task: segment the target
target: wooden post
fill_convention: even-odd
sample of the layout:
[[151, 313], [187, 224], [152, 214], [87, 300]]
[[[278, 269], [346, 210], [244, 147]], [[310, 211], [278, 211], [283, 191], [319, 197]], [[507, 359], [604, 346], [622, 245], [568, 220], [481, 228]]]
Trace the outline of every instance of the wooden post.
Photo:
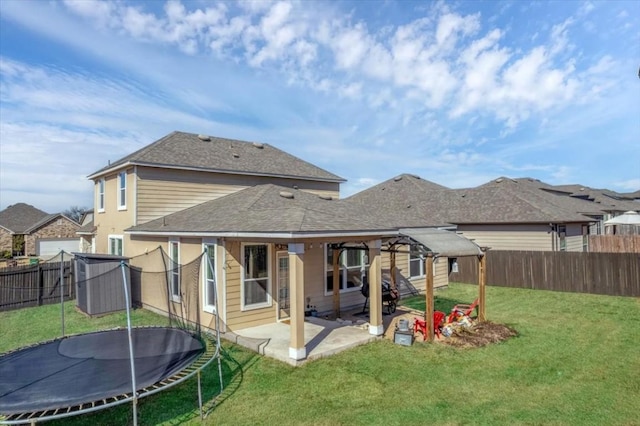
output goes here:
[[289, 357], [295, 360], [300, 360], [306, 358], [306, 351], [304, 335], [304, 317], [305, 313], [304, 304], [304, 243], [289, 243], [288, 250], [290, 270], [290, 293], [291, 297], [290, 328], [290, 338]]
[[391, 246], [392, 250], [390, 254], [390, 275], [391, 285], [392, 289], [397, 289], [396, 274], [396, 252], [394, 246]]
[[373, 240], [368, 243], [369, 251], [369, 295], [370, 293], [369, 304], [370, 321], [369, 331], [371, 335], [379, 336], [384, 333], [384, 328], [382, 316], [382, 291], [381, 268], [381, 260], [380, 256], [381, 244], [381, 240]]
[[485, 312], [485, 305], [486, 297], [485, 299], [486, 279], [486, 255], [485, 254], [478, 256], [479, 274], [479, 291], [478, 320], [483, 323], [486, 319]]
[[339, 259], [341, 251], [340, 249], [333, 249], [332, 256], [333, 278], [333, 306], [334, 314], [336, 319], [340, 317], [340, 279], [340, 268]]
[[433, 324], [434, 312], [434, 276], [433, 272], [434, 258], [432, 253], [428, 253], [425, 261], [426, 283], [426, 293], [425, 320], [427, 325], [428, 341], [433, 342], [434, 338], [434, 328]]

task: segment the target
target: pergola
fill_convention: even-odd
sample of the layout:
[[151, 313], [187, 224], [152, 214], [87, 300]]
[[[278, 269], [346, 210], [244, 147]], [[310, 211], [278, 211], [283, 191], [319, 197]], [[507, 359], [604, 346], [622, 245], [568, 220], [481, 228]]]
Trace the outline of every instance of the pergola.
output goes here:
[[485, 250], [476, 244], [452, 231], [443, 230], [434, 228], [401, 228], [397, 238], [388, 239], [386, 242], [389, 247], [391, 266], [390, 264], [392, 284], [395, 288], [395, 267], [396, 254], [400, 251], [396, 245], [418, 245], [420, 253], [424, 256], [426, 279], [425, 292], [426, 302], [425, 315], [428, 325], [428, 341], [434, 341], [434, 329], [432, 325], [434, 310], [434, 260], [439, 257], [453, 258], [475, 256], [478, 260], [479, 275], [478, 316], [479, 321], [485, 321], [485, 299], [486, 277]]

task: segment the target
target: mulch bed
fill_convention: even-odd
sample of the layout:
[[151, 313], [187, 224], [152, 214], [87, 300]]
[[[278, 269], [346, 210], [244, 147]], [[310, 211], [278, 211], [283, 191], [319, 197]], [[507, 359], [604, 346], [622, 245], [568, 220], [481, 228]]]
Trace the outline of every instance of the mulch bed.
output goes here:
[[461, 329], [454, 332], [451, 336], [438, 339], [438, 342], [444, 344], [459, 348], [470, 348], [481, 347], [493, 343], [498, 343], [518, 335], [517, 331], [503, 324], [494, 323], [488, 322], [477, 323], [470, 329]]

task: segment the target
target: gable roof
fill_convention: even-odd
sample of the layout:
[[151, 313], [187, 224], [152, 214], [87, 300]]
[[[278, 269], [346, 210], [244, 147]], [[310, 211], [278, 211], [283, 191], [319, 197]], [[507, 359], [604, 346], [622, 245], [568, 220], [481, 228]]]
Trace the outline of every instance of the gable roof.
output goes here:
[[26, 229], [25, 233], [29, 234], [46, 225], [58, 219], [63, 219], [68, 221], [75, 226], [80, 227], [80, 224], [61, 213], [56, 213], [54, 214], [50, 214], [46, 216]]
[[0, 212], [0, 226], [15, 234], [26, 234], [33, 225], [38, 223], [49, 216], [49, 214], [30, 205], [25, 203], [19, 203], [9, 206]]
[[330, 199], [299, 190], [295, 190], [271, 184], [253, 186], [234, 193], [125, 230], [126, 233], [137, 235], [192, 235], [274, 237], [311, 237], [341, 235], [351, 233], [355, 235], [396, 235], [397, 230], [378, 220], [372, 215], [368, 215], [355, 205], [341, 200]]
[[129, 165], [137, 165], [238, 174], [259, 175], [289, 178], [302, 178], [312, 180], [334, 182], [344, 182], [345, 180], [338, 176], [267, 144], [200, 135], [175, 131], [133, 153], [126, 156], [91, 174], [88, 178], [92, 179]]

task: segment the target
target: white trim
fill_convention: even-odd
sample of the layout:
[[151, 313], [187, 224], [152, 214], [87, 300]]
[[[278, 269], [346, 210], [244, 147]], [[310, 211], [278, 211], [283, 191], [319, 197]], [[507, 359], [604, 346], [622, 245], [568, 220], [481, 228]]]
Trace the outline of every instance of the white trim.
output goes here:
[[106, 183], [105, 178], [100, 178], [98, 181], [97, 202], [97, 212], [100, 213], [105, 212], [105, 193]]
[[[202, 307], [203, 311], [216, 315], [216, 309], [215, 305], [207, 305], [208, 285], [208, 280], [207, 275], [209, 266], [206, 258], [203, 263], [202, 280], [202, 298], [203, 302]], [[202, 245], [203, 254], [206, 247], [211, 245], [214, 252], [214, 260], [213, 267], [215, 286], [217, 291], [219, 282], [218, 275], [218, 247], [216, 239], [208, 238], [203, 238]], [[215, 298], [219, 301], [219, 294], [215, 294]]]
[[[117, 182], [117, 210], [127, 210], [127, 181], [128, 175], [126, 170], [118, 173], [116, 178]], [[124, 203], [122, 203], [122, 192], [124, 192]], [[124, 176], [124, 184], [122, 181], [122, 176]], [[120, 185], [123, 183], [123, 186]]]
[[[290, 251], [275, 251], [275, 283], [276, 288], [275, 291], [278, 297], [277, 300], [276, 318], [278, 321], [282, 321], [290, 319], [291, 317], [290, 313], [291, 309], [290, 288], [291, 284], [290, 268], [289, 255], [294, 253]], [[287, 259], [287, 276], [288, 280], [287, 287], [287, 298], [289, 301], [289, 314], [286, 318], [282, 318], [280, 314], [282, 309], [280, 304], [282, 303], [280, 289], [281, 291], [280, 282], [281, 277], [280, 274], [280, 259]], [[304, 253], [304, 244], [299, 244], [302, 246], [302, 250]], [[289, 244], [290, 249], [292, 244]]]
[[133, 177], [133, 187], [134, 185], [133, 192], [133, 226], [139, 225], [138, 224], [138, 185], [137, 170], [137, 166], [134, 166], [132, 179]]
[[[246, 311], [268, 307], [272, 307], [272, 253], [271, 244], [267, 243], [253, 242], [241, 242], [241, 286], [240, 291], [241, 301], [241, 311]], [[261, 303], [257, 303], [249, 305], [245, 305], [244, 301], [245, 299], [245, 258], [244, 251], [246, 246], [265, 246], [267, 249], [267, 280], [266, 301]], [[253, 279], [250, 281], [254, 281], [257, 279]]]
[[306, 347], [298, 348], [289, 347], [289, 357], [292, 359], [297, 360], [301, 360], [306, 358]]
[[376, 325], [378, 326], [373, 325], [369, 325], [369, 333], [372, 335], [379, 336], [383, 334], [384, 332], [384, 325]]
[[[107, 252], [110, 254], [114, 254], [124, 256], [124, 240], [123, 235], [115, 234], [108, 234], [107, 238], [108, 242]], [[121, 253], [112, 253], [111, 246], [111, 240], [113, 239], [120, 240], [121, 244]]]
[[[169, 239], [167, 248], [168, 248], [169, 259], [170, 258], [174, 264], [172, 264], [172, 268], [170, 272], [170, 284], [169, 282], [170, 297], [173, 302], [181, 302], [181, 285], [180, 262], [181, 251], [180, 242], [180, 238], [174, 237]], [[178, 268], [177, 272], [178, 286], [178, 295], [174, 294], [173, 281], [175, 274], [173, 269], [176, 263]], [[173, 255], [172, 247], [173, 243], [177, 245], [177, 260], [173, 259], [172, 255]]]
[[374, 236], [378, 237], [391, 236], [398, 236], [398, 230], [387, 230], [374, 232], [370, 231], [350, 231], [326, 233], [302, 233], [284, 232], [280, 233], [274, 232], [269, 233], [249, 232], [235, 232], [231, 231], [223, 232], [206, 232], [190, 231], [186, 232], [174, 231], [145, 231], [125, 230], [125, 234], [143, 236], [165, 236], [174, 235], [188, 237], [216, 237], [220, 238], [224, 237], [231, 238], [282, 239], [311, 238], [341, 238]]
[[92, 179], [132, 165], [137, 165], [150, 168], [171, 169], [193, 171], [210, 172], [231, 175], [263, 176], [268, 177], [275, 177], [294, 180], [298, 180], [333, 183], [343, 183], [347, 181], [341, 178], [335, 179], [310, 177], [306, 176], [296, 176], [276, 174], [272, 174], [261, 172], [249, 172], [233, 170], [218, 169], [182, 166], [159, 164], [152, 164], [135, 161], [128, 161], [124, 163], [116, 165], [113, 167], [90, 175], [86, 178]]

